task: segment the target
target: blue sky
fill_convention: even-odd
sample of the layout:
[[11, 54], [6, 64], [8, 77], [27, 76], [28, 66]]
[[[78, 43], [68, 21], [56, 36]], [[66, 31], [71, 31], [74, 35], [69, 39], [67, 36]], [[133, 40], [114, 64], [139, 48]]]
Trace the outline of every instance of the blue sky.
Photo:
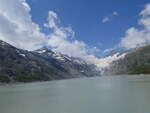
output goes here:
[[[34, 22], [38, 23], [45, 33], [46, 32], [48, 31], [44, 29], [43, 25], [46, 21], [48, 11], [51, 10], [55, 12], [56, 12], [60, 19], [63, 26], [71, 26], [72, 28], [75, 32], [75, 38], [84, 42], [91, 46], [96, 46], [102, 50], [114, 47], [115, 46], [119, 43], [120, 39], [120, 38], [124, 36], [126, 30], [132, 26], [137, 26], [137, 21], [139, 18], [139, 13], [149, 1], [150, 0], [27, 0], [27, 1], [30, 6], [32, 10], [31, 11], [32, 18]], [[105, 23], [102, 22], [102, 19], [106, 17], [110, 17], [110, 21]], [[112, 16], [113, 12], [117, 12], [119, 16]]]

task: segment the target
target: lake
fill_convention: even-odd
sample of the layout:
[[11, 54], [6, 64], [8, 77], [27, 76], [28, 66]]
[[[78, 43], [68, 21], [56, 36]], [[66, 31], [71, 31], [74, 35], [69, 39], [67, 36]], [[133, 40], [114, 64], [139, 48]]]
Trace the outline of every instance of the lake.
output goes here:
[[150, 76], [127, 76], [108, 76], [87, 78], [64, 80], [45, 82], [41, 82], [24, 84], [4, 85], [0, 86], [0, 113], [150, 113]]

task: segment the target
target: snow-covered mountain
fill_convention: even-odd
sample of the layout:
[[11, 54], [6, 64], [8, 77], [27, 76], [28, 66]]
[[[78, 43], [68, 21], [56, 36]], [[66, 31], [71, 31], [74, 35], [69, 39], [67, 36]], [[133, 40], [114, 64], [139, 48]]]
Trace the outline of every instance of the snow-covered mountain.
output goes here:
[[[114, 75], [120, 74], [118, 75], [125, 74], [150, 74], [150, 45], [148, 44], [141, 47], [138, 47], [126, 52], [127, 53], [122, 53], [122, 55], [120, 56], [118, 58], [120, 59], [115, 60], [109, 64], [110, 65], [106, 68], [105, 69], [105, 74]], [[123, 55], [123, 57], [121, 57], [122, 56]]]
[[22, 82], [41, 81], [64, 79], [80, 77], [89, 77], [99, 75], [95, 68], [96, 68], [95, 65], [89, 64], [88, 64], [83, 60], [79, 58], [69, 57], [69, 56], [54, 52], [49, 49], [45, 48], [40, 49], [35, 51], [27, 51], [19, 49], [5, 42], [1, 41], [0, 42], [0, 82], [10, 82], [17, 81]]
[[124, 57], [130, 52], [128, 51], [115, 51], [111, 52], [102, 58], [99, 59], [99, 67], [101, 71], [102, 76], [103, 74], [107, 74], [105, 73], [107, 69], [108, 70], [113, 62], [126, 58]]
[[93, 64], [90, 64], [88, 63], [84, 60], [80, 58], [75, 57], [71, 57], [67, 55], [65, 55], [61, 53], [54, 52], [47, 48], [41, 48], [43, 49], [39, 49], [35, 51], [34, 52], [34, 53], [38, 53], [39, 56], [46, 59], [50, 62], [56, 62], [54, 63], [58, 64], [65, 69], [70, 73], [76, 76], [81, 76], [82, 74], [86, 76], [93, 76], [100, 75], [99, 71], [97, 71], [97, 67]]
[[67, 55], [60, 53], [54, 52], [47, 48], [43, 48], [33, 51], [35, 52], [45, 56], [50, 57], [54, 59], [59, 61], [60, 62], [71, 62], [83, 65], [87, 64], [86, 61], [83, 60], [83, 59], [75, 57], [70, 57]]

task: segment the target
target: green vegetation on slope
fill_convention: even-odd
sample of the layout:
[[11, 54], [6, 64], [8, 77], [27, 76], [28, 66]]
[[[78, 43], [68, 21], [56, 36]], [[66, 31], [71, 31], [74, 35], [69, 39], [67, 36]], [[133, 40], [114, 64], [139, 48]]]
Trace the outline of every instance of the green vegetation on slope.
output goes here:
[[109, 72], [113, 73], [114, 74], [150, 74], [150, 45], [149, 45], [142, 47], [138, 48], [131, 52], [126, 55], [124, 59], [119, 59], [121, 60], [116, 61], [111, 64]]

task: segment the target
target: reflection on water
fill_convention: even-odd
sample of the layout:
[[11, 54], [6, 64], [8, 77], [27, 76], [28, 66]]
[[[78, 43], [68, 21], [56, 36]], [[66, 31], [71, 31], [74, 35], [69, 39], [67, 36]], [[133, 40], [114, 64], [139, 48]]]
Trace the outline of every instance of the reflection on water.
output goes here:
[[46, 82], [36, 83], [24, 84], [14, 85], [0, 86], [0, 113], [149, 113], [150, 111], [150, 76], [117, 76], [113, 77], [109, 76], [110, 77], [102, 77], [90, 78], [78, 79], [66, 80]]

